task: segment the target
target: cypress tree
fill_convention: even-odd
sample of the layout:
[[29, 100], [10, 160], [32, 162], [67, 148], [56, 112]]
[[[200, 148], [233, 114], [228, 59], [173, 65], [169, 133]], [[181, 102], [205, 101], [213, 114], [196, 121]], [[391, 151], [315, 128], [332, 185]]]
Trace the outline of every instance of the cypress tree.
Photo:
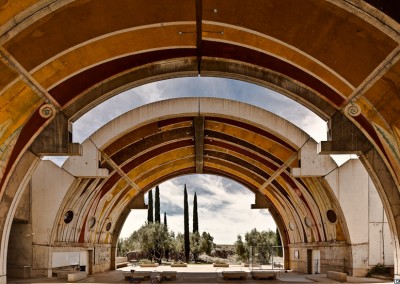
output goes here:
[[159, 187], [157, 184], [155, 191], [155, 222], [157, 223], [161, 223], [160, 216], [160, 200]]
[[148, 224], [153, 223], [153, 203], [152, 190], [150, 190], [148, 194], [148, 216], [147, 218]]
[[283, 256], [283, 252], [281, 238], [278, 228], [276, 228], [276, 234], [275, 232], [276, 242], [276, 246], [278, 246], [277, 252], [278, 256]]
[[194, 233], [199, 231], [198, 220], [197, 203], [197, 197], [196, 192], [195, 192], [193, 204], [193, 233]]
[[168, 228], [167, 223], [167, 219], [166, 212], [164, 212], [164, 226], [167, 231]]
[[190, 248], [189, 226], [189, 220], [188, 201], [188, 197], [187, 192], [186, 185], [185, 183], [184, 190], [184, 240], [185, 256], [186, 262], [189, 262]]

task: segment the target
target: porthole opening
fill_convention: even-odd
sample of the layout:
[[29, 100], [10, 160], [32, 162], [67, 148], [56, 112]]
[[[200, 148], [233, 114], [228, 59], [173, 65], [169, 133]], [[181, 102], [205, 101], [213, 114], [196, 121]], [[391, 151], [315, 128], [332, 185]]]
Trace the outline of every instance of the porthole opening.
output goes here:
[[64, 221], [66, 224], [70, 223], [73, 219], [74, 214], [73, 211], [70, 210], [66, 212], [64, 216]]
[[336, 211], [330, 210], [328, 210], [326, 214], [327, 214], [327, 219], [328, 217], [329, 222], [334, 223], [337, 221], [337, 216], [335, 212]]
[[111, 224], [112, 226], [111, 222], [108, 222], [106, 226], [106, 230], [109, 231], [111, 228]]
[[88, 223], [90, 229], [92, 229], [94, 226], [96, 222], [96, 219], [97, 218], [94, 217], [90, 218], [90, 219]]

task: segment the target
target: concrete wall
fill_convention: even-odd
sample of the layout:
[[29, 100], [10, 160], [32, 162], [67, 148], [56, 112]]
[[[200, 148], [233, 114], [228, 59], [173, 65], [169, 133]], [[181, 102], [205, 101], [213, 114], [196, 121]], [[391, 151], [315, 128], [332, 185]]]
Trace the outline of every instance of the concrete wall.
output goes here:
[[339, 202], [345, 217], [350, 237], [352, 254], [350, 260], [350, 275], [360, 276], [364, 276], [372, 266], [379, 264], [393, 265], [394, 261], [393, 248], [392, 241], [382, 203], [375, 187], [367, 172], [361, 162], [357, 159], [353, 159], [348, 161], [340, 167], [325, 177], [332, 188]]
[[51, 161], [41, 161], [32, 177], [32, 228], [34, 233], [33, 238], [33, 257], [32, 276], [51, 276], [51, 239], [52, 231], [55, 225], [56, 216], [67, 192], [69, 188], [75, 179], [72, 175], [61, 169]]
[[31, 191], [30, 186], [27, 186], [21, 197], [20, 201], [16, 210], [10, 233], [10, 236], [8, 245], [7, 264], [8, 276], [13, 277], [17, 277], [21, 276], [19, 269], [26, 270], [24, 267], [29, 267], [29, 271], [32, 264], [32, 237], [31, 210]]
[[[348, 245], [337, 243], [317, 243], [313, 244], [293, 244], [289, 245], [289, 250], [290, 268], [298, 272], [315, 274], [318, 273], [324, 273], [331, 270], [343, 272], [349, 272], [350, 268], [350, 250]], [[311, 267], [307, 266], [309, 262], [308, 255], [310, 252], [311, 263]]]

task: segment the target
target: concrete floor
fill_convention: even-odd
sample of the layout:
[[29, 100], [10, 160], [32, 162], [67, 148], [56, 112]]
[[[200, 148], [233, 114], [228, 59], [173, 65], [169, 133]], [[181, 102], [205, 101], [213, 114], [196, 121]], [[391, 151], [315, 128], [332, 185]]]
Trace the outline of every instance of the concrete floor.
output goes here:
[[[211, 265], [188, 265], [188, 267], [177, 267], [163, 266], [147, 268], [143, 268], [135, 266], [130, 266], [115, 270], [88, 276], [86, 279], [79, 281], [79, 283], [131, 283], [124, 279], [123, 271], [128, 271], [132, 269], [143, 271], [152, 271], [152, 280], [161, 271], [177, 271], [177, 279], [173, 281], [163, 281], [163, 283], [195, 283], [199, 284], [206, 283], [227, 283], [231, 284], [244, 283], [310, 283], [314, 282], [333, 283], [339, 283], [335, 281], [327, 278], [325, 274], [313, 275], [302, 274], [289, 271], [286, 273], [282, 270], [277, 270], [277, 280], [253, 280], [250, 275], [244, 280], [223, 280], [222, 271], [245, 271], [250, 272], [248, 268], [237, 265], [232, 265], [228, 268], [216, 268]], [[15, 279], [8, 279], [7, 283], [67, 283], [65, 279], [58, 279], [54, 277], [52, 278]], [[348, 283], [393, 283], [393, 280], [384, 280], [372, 278], [368, 278], [348, 277]], [[152, 283], [150, 279], [146, 281], [141, 281], [141, 283]]]

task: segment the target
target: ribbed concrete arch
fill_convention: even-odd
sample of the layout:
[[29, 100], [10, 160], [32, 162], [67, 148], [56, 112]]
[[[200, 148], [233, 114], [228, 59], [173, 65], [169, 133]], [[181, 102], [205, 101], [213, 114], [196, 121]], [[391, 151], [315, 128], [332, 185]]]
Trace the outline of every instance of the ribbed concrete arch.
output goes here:
[[273, 88], [303, 104], [329, 122], [329, 141], [320, 145], [321, 153], [353, 153], [358, 154], [373, 178], [384, 203], [394, 237], [396, 262], [395, 271], [399, 269], [399, 247], [400, 221], [398, 211], [400, 200], [399, 99], [398, 95], [400, 66], [400, 4], [394, 1], [310, 0], [300, 2], [295, 0], [251, 1], [229, 0], [216, 1], [208, 0], [163, 1], [119, 0], [118, 5], [105, 0], [60, 0], [51, 2], [30, 0], [21, 2], [9, 1], [1, 4], [0, 27], [0, 176], [0, 206], [4, 213], [0, 218], [1, 236], [7, 235], [6, 220], [12, 219], [10, 207], [13, 202], [7, 198], [7, 188], [18, 163], [28, 148], [37, 155], [80, 155], [79, 145], [71, 143], [70, 122], [106, 99], [130, 87], [163, 79], [197, 75], [235, 78]]
[[[72, 186], [60, 209], [58, 221], [52, 239], [57, 243], [116, 243], [120, 230], [129, 210], [143, 203], [143, 193], [161, 182], [183, 174], [204, 173], [220, 175], [237, 181], [255, 193], [255, 208], [269, 208], [282, 232], [286, 247], [292, 243], [323, 242], [337, 241], [342, 244], [351, 243], [343, 214], [329, 185], [324, 181], [323, 176], [335, 169], [337, 164], [328, 156], [316, 156], [317, 143], [300, 129], [281, 118], [260, 108], [234, 101], [212, 98], [183, 98], [157, 102], [133, 110], [113, 120], [96, 132], [83, 143], [83, 157], [70, 157], [62, 168], [79, 178]], [[66, 210], [73, 210], [78, 216], [73, 223], [65, 224], [63, 218]], [[333, 209], [340, 217], [337, 223], [328, 222], [326, 212]], [[95, 227], [89, 228], [87, 221], [93, 218], [98, 221]], [[303, 167], [298, 166], [305, 155], [309, 159], [303, 161]], [[112, 224], [110, 229], [104, 230], [107, 223]], [[319, 165], [310, 169], [306, 164]]]

